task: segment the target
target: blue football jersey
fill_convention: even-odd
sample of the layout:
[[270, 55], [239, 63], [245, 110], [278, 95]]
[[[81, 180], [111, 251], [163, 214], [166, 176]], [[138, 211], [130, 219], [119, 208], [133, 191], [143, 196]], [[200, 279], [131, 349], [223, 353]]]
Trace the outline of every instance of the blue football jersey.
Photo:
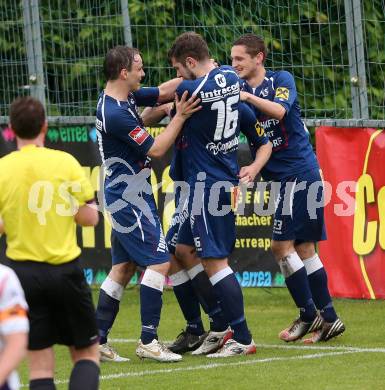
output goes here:
[[224, 66], [211, 70], [206, 76], [191, 80], [184, 80], [176, 90], [180, 97], [186, 89], [190, 95], [197, 95], [201, 100], [202, 109], [191, 116], [184, 124], [182, 137], [185, 148], [183, 155], [183, 163], [187, 168], [185, 180], [190, 183], [196, 182], [198, 172], [206, 172], [206, 185], [211, 185], [218, 181], [229, 181], [236, 184], [238, 180], [237, 175], [239, 170], [237, 160], [237, 155], [239, 127], [239, 105], [240, 79], [232, 68], [228, 66]]
[[[267, 144], [269, 140], [265, 134], [263, 129], [259, 126], [255, 115], [251, 108], [246, 104], [241, 102], [238, 107], [239, 115], [239, 128], [236, 132], [237, 136], [239, 136], [239, 130], [245, 135], [253, 157], [254, 159], [256, 152], [261, 145]], [[187, 138], [182, 131], [176, 140], [174, 146], [172, 158], [170, 166], [170, 177], [175, 181], [182, 181], [186, 180], [191, 176], [190, 169], [191, 168], [188, 157], [189, 150]]]
[[109, 178], [113, 178], [120, 174], [124, 174], [131, 175], [139, 173], [143, 168], [150, 167], [150, 159], [147, 154], [154, 141], [153, 137], [146, 131], [141, 118], [138, 112], [137, 106], [152, 106], [156, 104], [159, 94], [159, 88], [142, 88], [136, 92], [129, 95], [126, 101], [119, 101], [101, 92], [98, 99], [96, 117], [96, 128], [100, 152], [103, 163], [106, 163], [106, 173]]
[[304, 123], [301, 118], [301, 113], [297, 98], [297, 93], [295, 83], [292, 74], [286, 71], [267, 71], [263, 81], [258, 87], [254, 89], [244, 82], [242, 89], [257, 96], [280, 104], [285, 108], [286, 113], [282, 120], [273, 119], [258, 110], [255, 106], [251, 105], [261, 126], [271, 142], [273, 146], [273, 152], [270, 159], [262, 170], [262, 175], [265, 180], [277, 180], [315, 168], [319, 166], [311, 145], [309, 139], [309, 133]]
[[253, 159], [255, 159], [256, 152], [259, 148], [261, 146], [268, 143], [269, 140], [264, 131], [260, 126], [252, 109], [245, 103], [241, 102], [239, 106], [240, 120], [240, 131], [245, 135], [251, 151]]
[[188, 176], [188, 171], [184, 172], [188, 167], [183, 162], [183, 151], [187, 148], [187, 144], [186, 139], [183, 135], [183, 133], [180, 133], [175, 142], [173, 149], [172, 157], [170, 165], [170, 169], [169, 173], [170, 177], [173, 181], [185, 181]]

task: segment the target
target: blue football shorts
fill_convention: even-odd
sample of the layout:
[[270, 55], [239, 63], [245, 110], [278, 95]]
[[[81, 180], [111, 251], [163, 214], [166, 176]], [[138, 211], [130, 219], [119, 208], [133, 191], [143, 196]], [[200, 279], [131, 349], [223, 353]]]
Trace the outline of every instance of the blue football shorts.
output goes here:
[[235, 216], [233, 210], [233, 198], [235, 192], [231, 189], [217, 186], [215, 184], [210, 187], [199, 190], [191, 190], [190, 193], [188, 205], [190, 224], [193, 239], [198, 257], [219, 259], [226, 258], [230, 255], [234, 248], [236, 236], [235, 223]]
[[[152, 194], [150, 195], [144, 194], [136, 205], [128, 202], [121, 202], [122, 199], [117, 187], [105, 192], [106, 202], [108, 206], [107, 211], [114, 211], [109, 213], [112, 227], [111, 240], [112, 265], [130, 261], [144, 267], [151, 265], [160, 264], [169, 261], [169, 254], [157, 210], [155, 200]], [[111, 206], [117, 201], [126, 207], [113, 210]]]
[[304, 242], [317, 242], [326, 239], [324, 219], [323, 195], [324, 190], [318, 167], [311, 170], [292, 176], [281, 181], [280, 185], [279, 194], [276, 204], [273, 229], [273, 240], [280, 241], [294, 240], [298, 244]]
[[194, 242], [191, 230], [190, 224], [190, 220], [188, 212], [188, 198], [186, 199], [182, 194], [182, 200], [181, 197], [180, 187], [178, 187], [175, 196], [175, 213], [174, 213], [170, 223], [169, 229], [166, 235], [166, 241], [168, 248], [169, 252], [175, 255], [175, 250], [178, 243], [190, 246], [194, 246]]

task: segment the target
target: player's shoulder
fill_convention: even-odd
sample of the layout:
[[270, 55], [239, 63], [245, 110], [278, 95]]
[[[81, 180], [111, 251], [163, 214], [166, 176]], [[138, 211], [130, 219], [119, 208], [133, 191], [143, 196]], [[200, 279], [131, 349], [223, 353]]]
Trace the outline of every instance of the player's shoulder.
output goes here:
[[200, 84], [202, 82], [203, 78], [201, 78], [203, 77], [192, 80], [188, 80], [186, 79], [181, 82], [177, 88], [177, 92], [179, 96], [180, 95], [184, 93], [187, 90], [189, 94], [192, 94], [197, 88]]
[[227, 88], [229, 87], [238, 88], [239, 90], [240, 81], [239, 77], [232, 67], [224, 65], [214, 69], [207, 75], [208, 77], [207, 82], [202, 85], [202, 89], [208, 89], [206, 90]]
[[[134, 95], [130, 94], [127, 98], [127, 102], [117, 100], [111, 97], [106, 95], [105, 102], [105, 107], [102, 115], [98, 119], [102, 119], [104, 123], [105, 129], [108, 132], [112, 130], [119, 130], [123, 126], [130, 126], [138, 122], [133, 110], [135, 110], [136, 102]], [[130, 102], [131, 106], [127, 103]]]
[[238, 79], [239, 78], [238, 75], [233, 67], [229, 65], [222, 65], [217, 69], [220, 71], [224, 73], [231, 74], [235, 75]]
[[271, 71], [267, 72], [266, 77], [272, 78], [276, 81], [293, 81], [294, 79], [294, 77], [292, 73], [288, 71], [284, 70], [278, 70], [274, 71]]
[[240, 82], [240, 79], [234, 68], [228, 65], [223, 65], [214, 70], [213, 75], [213, 79], [218, 80], [216, 79], [220, 76], [217, 75], [223, 75], [227, 81], [228, 82]]
[[[119, 115], [119, 113], [126, 111], [127, 102], [121, 101], [113, 97], [106, 94], [103, 91], [99, 94], [97, 106], [97, 111], [101, 113], [104, 117], [111, 116]], [[131, 99], [135, 104], [135, 99], [134, 95], [130, 94], [126, 100]]]

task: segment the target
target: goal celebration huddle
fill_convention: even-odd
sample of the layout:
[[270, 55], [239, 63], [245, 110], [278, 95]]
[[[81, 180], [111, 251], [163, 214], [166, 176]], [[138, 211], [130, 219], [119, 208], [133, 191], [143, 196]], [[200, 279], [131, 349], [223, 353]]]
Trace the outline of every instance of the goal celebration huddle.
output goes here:
[[[326, 272], [316, 252], [316, 242], [326, 239], [322, 208], [317, 208], [315, 219], [305, 206], [310, 184], [321, 182], [316, 198], [321, 199], [323, 190], [319, 166], [309, 140], [309, 134], [301, 118], [293, 76], [287, 71], [268, 71], [264, 66], [267, 51], [262, 38], [248, 33], [235, 41], [231, 49], [232, 66], [220, 66], [210, 58], [209, 48], [201, 35], [189, 31], [177, 37], [168, 53], [168, 58], [178, 77], [155, 87], [140, 87], [140, 81], [144, 75], [142, 57], [136, 49], [119, 46], [108, 51], [104, 63], [104, 71], [107, 83], [97, 102], [97, 126], [100, 152], [106, 172], [104, 189], [105, 207], [112, 217], [112, 269], [101, 287], [96, 313], [100, 336], [101, 361], [128, 361], [126, 357], [119, 356], [107, 339], [118, 312], [123, 292], [137, 265], [145, 268], [140, 287], [141, 334], [136, 353], [139, 357], [165, 361], [179, 361], [186, 352], [211, 358], [255, 354], [256, 347], [245, 317], [242, 290], [227, 260], [235, 244], [235, 218], [233, 210], [238, 186], [251, 185], [259, 172], [266, 181], [281, 182], [275, 206], [273, 237], [271, 248], [283, 274], [290, 294], [299, 310], [299, 316], [279, 333], [279, 338], [287, 342], [303, 339], [307, 343], [326, 341], [342, 333], [346, 328], [335, 311], [328, 289]], [[150, 175], [151, 159], [161, 157], [171, 146], [173, 150], [170, 174], [175, 183], [175, 213], [166, 236], [162, 231], [153, 194], [145, 189]], [[171, 345], [165, 345], [156, 337], [161, 314], [163, 285], [167, 274], [170, 278], [174, 293], [186, 322], [186, 328]], [[239, 167], [237, 160], [238, 138], [242, 131], [249, 145], [252, 161], [250, 165]], [[170, 115], [170, 122], [163, 132], [154, 139], [146, 130], [146, 126], [159, 121], [166, 115]], [[201, 307], [209, 319], [210, 329], [204, 329], [201, 316]], [[134, 184], [132, 175], [145, 177], [140, 188]], [[295, 191], [295, 183], [304, 183], [303, 191]], [[146, 107], [141, 113], [137, 107]]]
[[[185, 32], [177, 37], [166, 55], [177, 76], [157, 86], [141, 86], [145, 65], [139, 49], [117, 45], [106, 52], [102, 69], [106, 82], [97, 100], [96, 115], [97, 144], [102, 162], [103, 182], [95, 200], [95, 192], [78, 161], [68, 153], [43, 147], [48, 127], [44, 106], [33, 97], [20, 97], [10, 105], [10, 127], [15, 134], [18, 150], [0, 158], [0, 233], [6, 236], [6, 266], [0, 266], [0, 390], [17, 388], [17, 375], [13, 372], [27, 351], [30, 389], [54, 390], [55, 359], [53, 345], [60, 344], [68, 346], [73, 365], [69, 381], [69, 389], [98, 389], [101, 361], [127, 363], [132, 356], [122, 356], [109, 339], [127, 285], [138, 267], [143, 270], [140, 286], [140, 313], [141, 327], [133, 337], [137, 338], [136, 356], [167, 363], [181, 361], [186, 353], [216, 359], [258, 353], [255, 340], [246, 315], [242, 289], [229, 263], [236, 239], [236, 210], [239, 194], [254, 183], [257, 176], [278, 185], [274, 200], [273, 230], [271, 250], [280, 268], [298, 315], [291, 323], [282, 323], [277, 337], [284, 342], [300, 341], [307, 344], [325, 342], [343, 333], [346, 327], [336, 312], [328, 288], [327, 275], [316, 249], [319, 241], [326, 240], [321, 171], [302, 120], [293, 74], [283, 70], [269, 70], [265, 68], [267, 52], [263, 38], [253, 34], [246, 34], [233, 41], [229, 55], [232, 64], [221, 65], [212, 59], [205, 38], [194, 32]], [[97, 226], [99, 210], [111, 223], [111, 270], [101, 285], [95, 309], [80, 263], [81, 251], [76, 238], [76, 226]], [[163, 232], [151, 183], [151, 160], [161, 158], [171, 148], [172, 152], [170, 176], [174, 182], [175, 210], [168, 231]], [[158, 327], [162, 320], [163, 290], [166, 277], [170, 280], [176, 300], [185, 320], [185, 329], [167, 345], [158, 338]], [[251, 163], [239, 167], [237, 153], [241, 132], [248, 142]], [[145, 127], [158, 123], [167, 115], [170, 123], [154, 138]], [[41, 189], [44, 193], [42, 206], [38, 209]]]

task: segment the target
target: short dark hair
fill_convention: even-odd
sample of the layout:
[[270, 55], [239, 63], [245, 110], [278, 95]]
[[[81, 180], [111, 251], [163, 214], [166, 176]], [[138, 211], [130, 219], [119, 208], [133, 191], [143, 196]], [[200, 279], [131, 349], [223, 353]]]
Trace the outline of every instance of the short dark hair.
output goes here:
[[178, 62], [184, 64], [187, 57], [191, 57], [199, 61], [210, 58], [208, 46], [206, 42], [203, 37], [199, 34], [194, 32], [185, 32], [177, 37], [174, 42], [168, 53], [168, 58], [171, 63], [172, 57]]
[[251, 33], [249, 33], [242, 36], [233, 43], [233, 46], [241, 45], [245, 46], [247, 54], [248, 54], [252, 57], [254, 57], [258, 54], [263, 52], [264, 59], [262, 60], [265, 60], [267, 56], [267, 51], [264, 40], [262, 37]]
[[19, 97], [12, 102], [9, 113], [9, 118], [11, 127], [17, 136], [22, 139], [34, 139], [39, 135], [46, 120], [44, 106], [40, 101], [32, 97]]
[[116, 46], [108, 51], [105, 57], [103, 65], [103, 70], [106, 80], [116, 80], [119, 76], [122, 69], [126, 69], [131, 72], [132, 65], [135, 55], [141, 55], [138, 49], [125, 46]]

